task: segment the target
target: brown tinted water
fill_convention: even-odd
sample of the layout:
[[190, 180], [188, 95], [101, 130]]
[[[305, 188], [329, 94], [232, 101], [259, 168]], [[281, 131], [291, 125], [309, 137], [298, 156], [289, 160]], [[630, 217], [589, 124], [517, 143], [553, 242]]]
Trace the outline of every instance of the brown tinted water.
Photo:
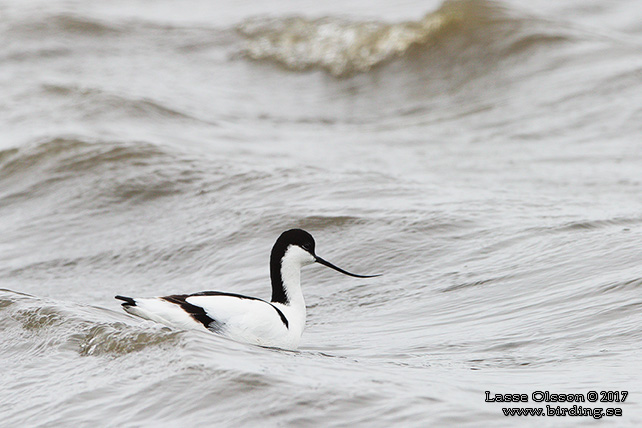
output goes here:
[[[52, 1], [0, 2], [0, 332], [0, 426], [26, 426], [444, 426], [587, 424], [590, 418], [504, 418], [499, 404], [485, 403], [483, 393], [630, 391], [617, 425], [639, 426], [642, 422], [642, 332], [642, 7], [636, 1], [436, 2], [280, 2], [260, 4], [190, 0], [182, 3]], [[196, 332], [174, 331], [127, 316], [120, 308], [114, 294], [147, 296], [215, 289], [269, 298], [268, 253], [278, 234], [292, 227], [303, 227], [316, 237], [318, 254], [354, 272], [384, 272], [381, 278], [364, 280], [345, 277], [316, 265], [303, 270], [303, 285], [309, 322], [298, 353], [259, 348]]]

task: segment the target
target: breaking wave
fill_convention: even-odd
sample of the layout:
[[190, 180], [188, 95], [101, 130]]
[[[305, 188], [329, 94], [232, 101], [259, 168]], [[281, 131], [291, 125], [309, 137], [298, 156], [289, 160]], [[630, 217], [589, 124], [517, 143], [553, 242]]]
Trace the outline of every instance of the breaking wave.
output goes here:
[[[298, 71], [313, 69], [322, 69], [337, 77], [343, 77], [369, 70], [388, 61], [411, 54], [414, 48], [426, 49], [444, 39], [462, 37], [471, 38], [483, 42], [508, 40], [507, 54], [528, 49], [535, 45], [553, 43], [568, 40], [571, 33], [561, 28], [549, 28], [543, 20], [530, 17], [516, 17], [502, 5], [492, 1], [450, 0], [443, 3], [439, 9], [429, 13], [419, 20], [396, 23], [388, 23], [377, 21], [361, 21], [329, 16], [316, 19], [297, 16], [269, 18], [263, 17], [248, 19], [238, 26], [237, 31], [246, 39], [241, 52], [248, 58], [274, 62], [288, 69]], [[484, 55], [484, 51], [480, 49], [478, 55]]]
[[36, 355], [44, 352], [49, 353], [54, 349], [62, 352], [72, 351], [82, 356], [123, 355], [166, 344], [178, 344], [180, 332], [152, 324], [136, 325], [125, 316], [102, 308], [46, 300], [9, 290], [0, 290], [0, 324], [3, 328], [5, 348], [12, 348], [19, 355]]

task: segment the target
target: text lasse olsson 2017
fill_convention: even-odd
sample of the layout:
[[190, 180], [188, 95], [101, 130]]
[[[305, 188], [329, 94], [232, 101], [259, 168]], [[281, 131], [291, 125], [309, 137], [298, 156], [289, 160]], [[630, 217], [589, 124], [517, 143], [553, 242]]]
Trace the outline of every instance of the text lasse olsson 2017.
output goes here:
[[[525, 403], [531, 400], [538, 403], [542, 402], [551, 403], [582, 403], [586, 402], [593, 403], [598, 401], [612, 403], [623, 403], [628, 395], [628, 391], [589, 391], [585, 394], [581, 393], [552, 393], [548, 391], [535, 391], [530, 395], [523, 393], [493, 394], [489, 391], [485, 391], [485, 401], [500, 403]], [[502, 408], [502, 412], [506, 416], [584, 416], [589, 416], [595, 419], [600, 419], [605, 416], [623, 416], [622, 407], [593, 407], [574, 404], [570, 407], [554, 406], [548, 404], [544, 407], [528, 407]]]
[[[590, 391], [585, 394], [581, 393], [552, 393], [548, 391], [534, 391], [531, 395], [530, 399], [535, 402], [625, 402], [628, 395], [628, 391], [599, 391]], [[493, 394], [489, 391], [485, 391], [485, 402], [529, 402], [529, 396], [525, 393], [519, 393]]]

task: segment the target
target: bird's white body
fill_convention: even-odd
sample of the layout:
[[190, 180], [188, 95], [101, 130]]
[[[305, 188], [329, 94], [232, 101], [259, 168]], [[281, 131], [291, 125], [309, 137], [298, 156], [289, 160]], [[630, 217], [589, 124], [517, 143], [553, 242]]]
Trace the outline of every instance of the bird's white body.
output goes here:
[[[306, 316], [306, 309], [300, 282], [300, 271], [302, 266], [313, 263], [314, 259], [310, 254], [297, 246], [290, 246], [281, 261], [281, 273], [284, 287], [290, 303], [285, 304], [229, 294], [209, 295], [191, 295], [184, 298], [188, 304], [201, 308], [209, 318], [215, 320], [215, 324], [208, 327], [178, 305], [161, 297], [147, 298], [134, 298], [135, 305], [124, 307], [128, 313], [175, 328], [213, 331], [235, 340], [268, 347], [275, 347], [285, 349], [297, 349], [305, 326]], [[279, 312], [287, 319], [287, 326]]]

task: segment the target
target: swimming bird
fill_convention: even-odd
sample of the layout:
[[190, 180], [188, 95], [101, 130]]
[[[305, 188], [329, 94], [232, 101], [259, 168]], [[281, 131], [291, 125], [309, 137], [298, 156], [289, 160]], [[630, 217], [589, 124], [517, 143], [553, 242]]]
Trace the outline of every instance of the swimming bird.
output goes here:
[[361, 278], [368, 278], [380, 275], [359, 275], [348, 272], [315, 255], [315, 242], [311, 234], [301, 229], [292, 229], [282, 233], [272, 248], [270, 259], [270, 274], [272, 289], [271, 301], [227, 292], [212, 291], [147, 298], [133, 298], [118, 295], [114, 297], [125, 302], [121, 304], [125, 311], [139, 317], [182, 329], [199, 329], [217, 333], [235, 340], [263, 346], [292, 350], [297, 348], [304, 329], [306, 317], [306, 308], [300, 282], [300, 271], [302, 267], [316, 262], [350, 276]]

